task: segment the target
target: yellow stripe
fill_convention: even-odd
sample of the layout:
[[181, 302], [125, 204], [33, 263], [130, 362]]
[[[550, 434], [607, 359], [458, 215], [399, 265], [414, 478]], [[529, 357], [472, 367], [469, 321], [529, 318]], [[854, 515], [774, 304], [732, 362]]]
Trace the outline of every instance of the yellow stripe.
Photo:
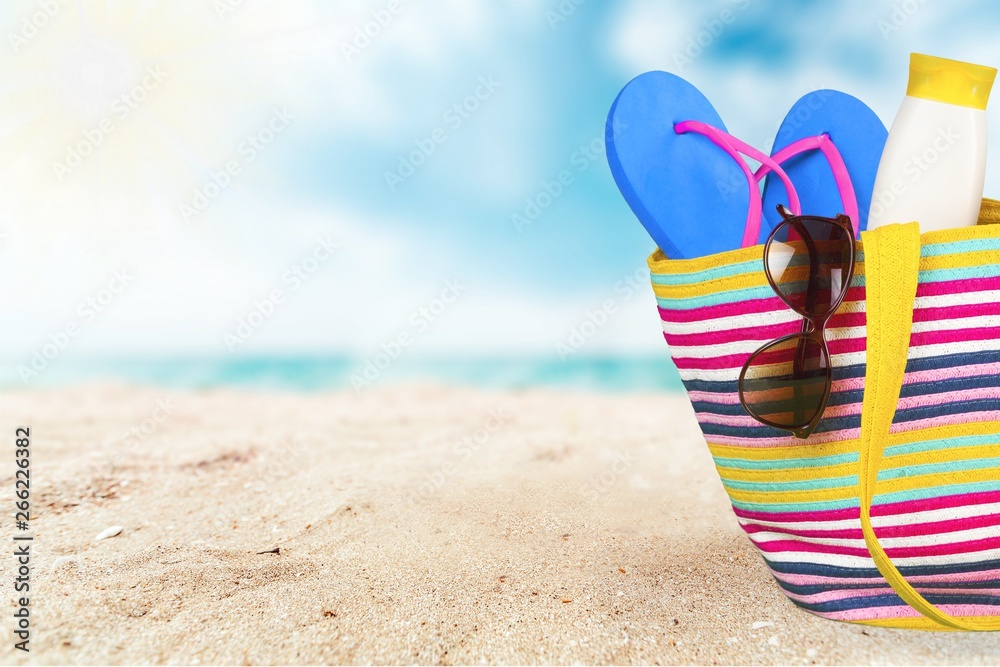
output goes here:
[[986, 421], [961, 424], [955, 424], [887, 434], [887, 446], [966, 436], [991, 435], [1000, 433], [1000, 421]]
[[[696, 282], [680, 285], [653, 285], [654, 294], [662, 298], [687, 298], [711, 295], [718, 293], [769, 285], [764, 271], [750, 272], [703, 282]], [[919, 270], [924, 271], [934, 270], [970, 268], [995, 264], [1000, 260], [1000, 253], [994, 249], [974, 252], [935, 256], [922, 258], [919, 263]], [[865, 276], [864, 263], [857, 263], [854, 270], [854, 276]], [[805, 275], [806, 267], [802, 267], [801, 274]], [[795, 271], [791, 271], [791, 276], [795, 276]]]
[[763, 246], [759, 245], [696, 258], [672, 260], [666, 258], [662, 251], [658, 249], [647, 258], [647, 263], [652, 273], [665, 274], [675, 274], [692, 273], [730, 264], [734, 264], [761, 258]]
[[755, 470], [717, 466], [717, 470], [720, 476], [726, 479], [738, 481], [767, 481], [780, 482], [801, 481], [839, 477], [857, 474], [857, 461], [853, 462], [823, 467], [814, 467], [783, 469]]
[[[735, 458], [753, 461], [768, 461], [790, 459], [806, 459], [860, 451], [857, 439], [843, 441], [813, 444], [797, 444], [775, 447], [752, 447], [707, 443], [713, 457]], [[913, 443], [967, 436], [975, 436], [1000, 434], [1000, 421], [984, 421], [940, 426], [892, 433], [887, 436], [887, 446]], [[897, 457], [886, 457], [893, 460]]]
[[767, 492], [732, 489], [723, 480], [723, 485], [731, 499], [737, 501], [757, 503], [804, 503], [850, 499], [858, 497], [858, 487], [855, 485], [832, 489], [798, 491], [783, 491]]
[[[846, 440], [835, 442], [798, 444], [775, 447], [752, 447], [707, 443], [713, 457], [737, 458], [754, 461], [768, 461], [788, 459], [808, 459], [854, 452], [858, 452], [858, 440]], [[1000, 422], [997, 429], [1000, 430]]]
[[[900, 491], [928, 488], [953, 484], [966, 484], [1000, 479], [1000, 468], [986, 468], [988, 469], [955, 471], [907, 477], [877, 482], [876, 495]], [[820, 490], [760, 492], [731, 489], [727, 486], [727, 491], [733, 500], [748, 502], [800, 503], [820, 501], [840, 500], [858, 497], [858, 488], [854, 486]]]
[[[762, 255], [763, 245], [748, 247], [696, 258], [680, 260], [669, 260], [659, 249], [650, 255], [647, 262], [651, 272], [661, 274], [677, 274], [692, 273], [727, 265], [759, 259]], [[1000, 235], [1000, 228], [989, 225], [962, 227], [929, 232], [922, 234], [920, 238], [923, 245], [995, 238]], [[862, 248], [862, 243], [858, 242], [858, 248]]]

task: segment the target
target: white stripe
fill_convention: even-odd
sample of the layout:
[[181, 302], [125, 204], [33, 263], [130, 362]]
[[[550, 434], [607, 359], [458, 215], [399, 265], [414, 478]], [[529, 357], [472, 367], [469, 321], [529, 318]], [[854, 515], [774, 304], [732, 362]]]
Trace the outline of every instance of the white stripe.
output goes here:
[[986, 290], [980, 291], [942, 295], [915, 297], [914, 308], [927, 308], [989, 303], [995, 303], [1000, 302], [1000, 290]]
[[[700, 329], [689, 328], [685, 331], [677, 331], [674, 324], [662, 322], [662, 330], [669, 335], [702, 335], [724, 331], [743, 330], [757, 327], [789, 323], [802, 320], [796, 313], [790, 315], [783, 314], [780, 318], [768, 314], [767, 320], [753, 318], [749, 316], [739, 316], [739, 321], [729, 323], [725, 326], [717, 326], [721, 321], [713, 321], [706, 327], [703, 323]], [[961, 330], [972, 328], [991, 328], [1000, 326], [1000, 317], [993, 315], [916, 322], [912, 323], [912, 333], [919, 333], [933, 331]], [[827, 339], [832, 340], [864, 336], [866, 327], [827, 328]], [[759, 338], [753, 340], [769, 341], [773, 337]], [[703, 350], [706, 346], [693, 346]], [[730, 321], [734, 318], [722, 318]]]
[[[832, 565], [846, 567], [861, 567], [874, 569], [875, 565], [870, 556], [860, 556], [807, 552], [785, 551], [778, 553], [764, 553], [767, 559], [773, 562], [784, 562]], [[990, 560], [1000, 558], [1000, 549], [988, 550], [943, 556], [938, 555], [926, 557], [900, 558], [896, 557], [892, 559], [894, 564], [911, 566], [930, 565], [948, 565]]]
[[[996, 526], [985, 527], [937, 534], [889, 538], [882, 538], [878, 541], [885, 548], [935, 546], [997, 537], [1000, 532], [1000, 527]], [[750, 538], [756, 543], [765, 543], [775, 541], [791, 541], [831, 546], [838, 546], [858, 548], [866, 548], [865, 540], [861, 538], [854, 539], [840, 538], [808, 537], [792, 536], [785, 533], [766, 532], [749, 533]]]
[[[1000, 502], [984, 504], [922, 511], [899, 515], [878, 516], [872, 517], [872, 525], [878, 528], [906, 526], [989, 515], [1000, 513]], [[860, 519], [847, 519], [827, 521], [810, 521], [804, 522], [757, 520], [737, 517], [741, 525], [754, 524], [764, 526], [792, 528], [800, 530], [828, 530], [861, 529]], [[1000, 526], [996, 526], [996, 530], [1000, 531]]]
[[[737, 341], [707, 345], [683, 346], [670, 346], [672, 356], [682, 358], [712, 358], [720, 356], [739, 354], [750, 354], [775, 338], [771, 336], [767, 336], [763, 338], [747, 338]], [[866, 338], [866, 327], [846, 327], [826, 329], [826, 337], [828, 341], [858, 338]]]
[[759, 326], [779, 324], [802, 320], [801, 316], [789, 309], [783, 309], [757, 314], [742, 314], [701, 321], [689, 322], [674, 322], [662, 321], [662, 328], [664, 332], [675, 335], [698, 334]]
[[912, 332], [918, 332], [948, 330], [957, 330], [971, 328], [988, 328], [1000, 326], [1000, 317], [993, 315], [981, 316], [917, 322], [912, 323]]

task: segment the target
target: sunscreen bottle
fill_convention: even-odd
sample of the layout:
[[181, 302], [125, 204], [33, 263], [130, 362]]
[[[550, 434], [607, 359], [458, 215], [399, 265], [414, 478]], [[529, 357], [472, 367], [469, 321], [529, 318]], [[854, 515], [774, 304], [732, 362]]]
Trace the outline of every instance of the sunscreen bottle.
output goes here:
[[867, 228], [873, 229], [882, 225], [917, 221], [922, 232], [976, 224], [982, 198], [985, 175], [987, 137], [985, 108], [998, 69], [914, 53], [911, 57], [907, 93], [892, 124], [878, 167]]

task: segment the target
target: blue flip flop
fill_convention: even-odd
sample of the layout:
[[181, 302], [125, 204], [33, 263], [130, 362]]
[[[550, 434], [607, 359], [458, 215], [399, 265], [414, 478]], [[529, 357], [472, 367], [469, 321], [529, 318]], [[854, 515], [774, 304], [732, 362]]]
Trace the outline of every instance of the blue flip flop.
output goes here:
[[[876, 173], [888, 132], [878, 116], [865, 104], [853, 96], [835, 90], [817, 90], [802, 97], [794, 104], [779, 127], [770, 156], [779, 162], [793, 183], [804, 214], [826, 217], [834, 217], [852, 207], [848, 197], [842, 197], [830, 156], [830, 144], [836, 148], [853, 189], [858, 220], [853, 220], [857, 234], [866, 229]], [[769, 174], [766, 179], [763, 195], [763, 213], [765, 221], [761, 228], [759, 242], [764, 242], [772, 229], [783, 220], [776, 210], [777, 204], [787, 204], [787, 190], [780, 180]]]
[[674, 126], [685, 121], [693, 121], [725, 131], [721, 118], [703, 94], [681, 77], [661, 71], [653, 71], [638, 76], [624, 87], [612, 105], [606, 125], [606, 145], [609, 164], [615, 180], [624, 198], [652, 238], [668, 257], [675, 259], [698, 257], [741, 247], [753, 197], [748, 181], [745, 163], [732, 157], [708, 136], [694, 132], [679, 133]]

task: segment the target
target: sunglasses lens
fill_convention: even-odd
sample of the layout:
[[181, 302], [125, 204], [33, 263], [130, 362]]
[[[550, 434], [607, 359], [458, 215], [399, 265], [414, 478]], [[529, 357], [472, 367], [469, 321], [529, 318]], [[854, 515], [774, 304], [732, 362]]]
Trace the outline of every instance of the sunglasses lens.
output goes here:
[[754, 353], [747, 364], [739, 388], [741, 398], [745, 407], [754, 417], [782, 428], [799, 428], [808, 425], [823, 407], [825, 396], [829, 389], [830, 373], [828, 356], [819, 342], [804, 335], [772, 342]]
[[809, 316], [819, 316], [828, 313], [833, 305], [841, 298], [847, 287], [843, 282], [848, 275], [852, 260], [852, 247], [850, 233], [847, 229], [831, 221], [815, 218], [804, 217], [784, 221], [775, 230], [764, 258], [775, 290], [789, 306], [801, 314]]

